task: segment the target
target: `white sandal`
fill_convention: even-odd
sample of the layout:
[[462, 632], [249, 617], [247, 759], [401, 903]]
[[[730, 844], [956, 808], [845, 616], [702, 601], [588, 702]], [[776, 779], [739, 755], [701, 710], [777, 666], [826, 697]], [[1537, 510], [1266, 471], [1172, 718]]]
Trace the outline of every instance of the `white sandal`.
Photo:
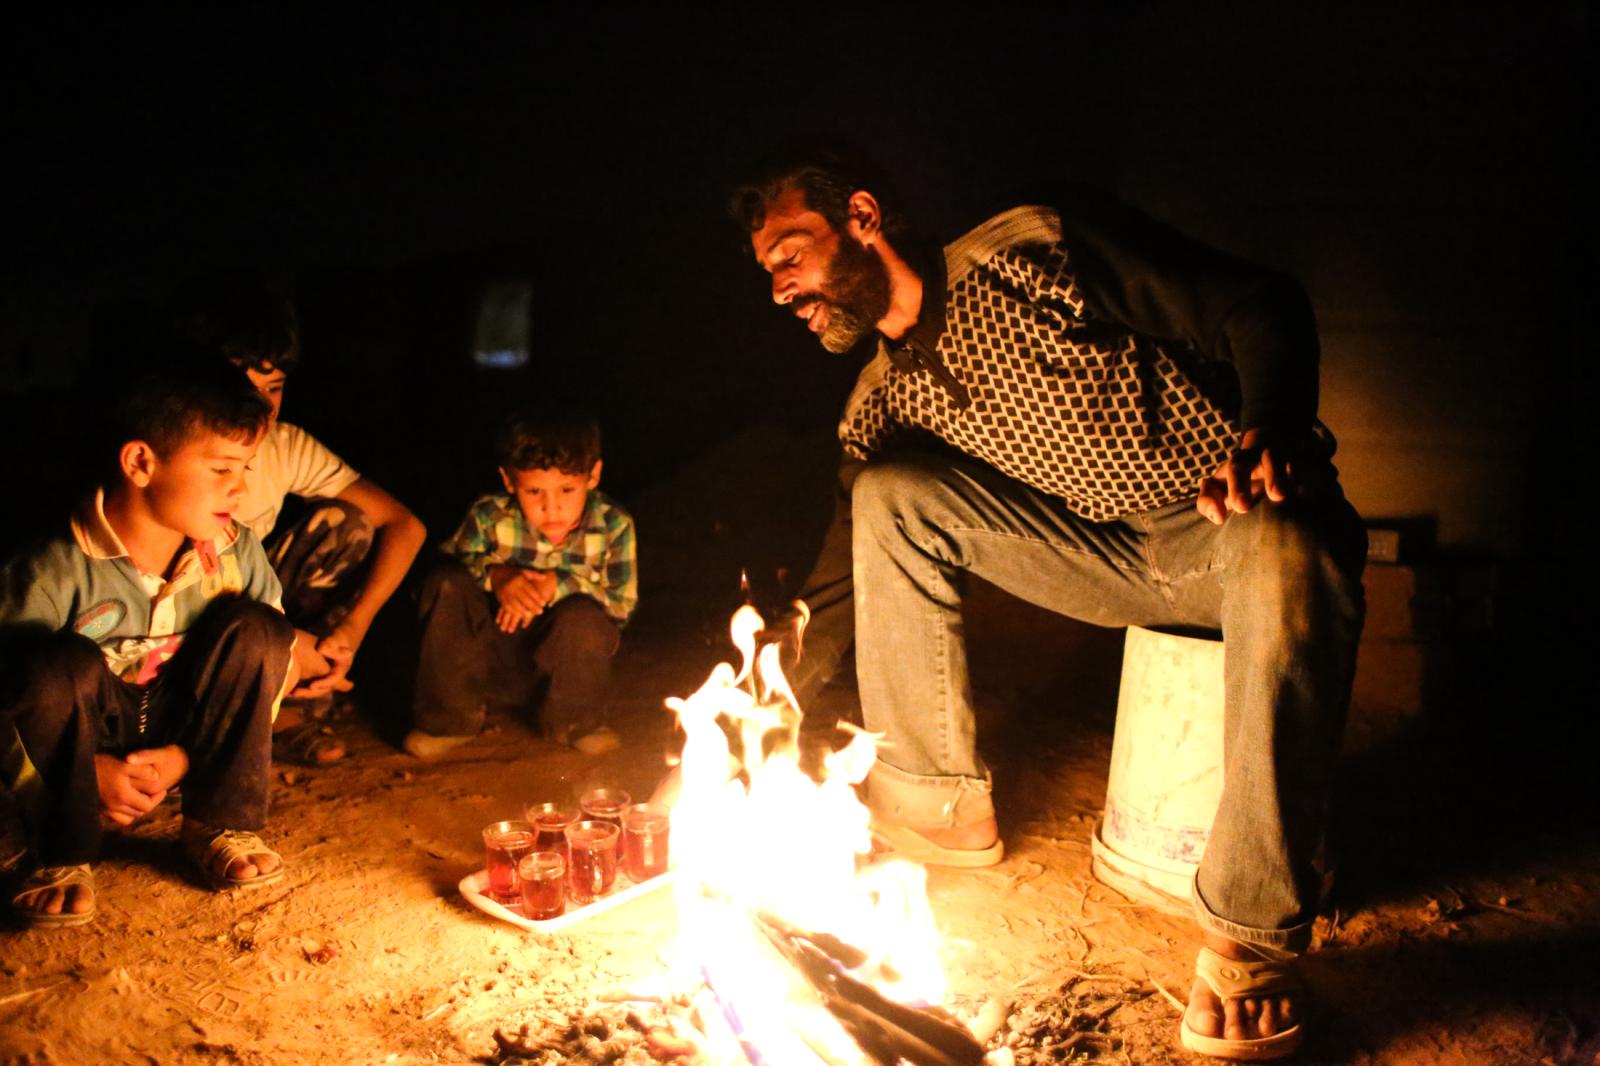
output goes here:
[[[86, 864], [41, 867], [28, 876], [13, 895], [11, 903], [14, 914], [26, 926], [32, 928], [58, 928], [82, 925], [92, 920], [96, 912], [94, 897], [96, 893], [91, 867]], [[65, 889], [72, 887], [89, 890], [92, 905], [86, 912], [67, 911], [63, 901], [63, 910], [57, 914], [36, 910], [22, 906], [23, 897], [58, 888]]]

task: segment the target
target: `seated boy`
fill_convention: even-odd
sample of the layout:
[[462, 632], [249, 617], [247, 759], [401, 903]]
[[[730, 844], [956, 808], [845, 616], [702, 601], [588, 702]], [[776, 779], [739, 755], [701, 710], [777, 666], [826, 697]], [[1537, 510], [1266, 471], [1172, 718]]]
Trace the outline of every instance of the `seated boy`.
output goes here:
[[213, 887], [256, 887], [282, 878], [282, 858], [255, 835], [267, 817], [271, 721], [279, 699], [292, 682], [293, 629], [278, 609], [279, 584], [256, 538], [232, 519], [244, 496], [244, 472], [270, 419], [270, 408], [240, 372], [225, 364], [206, 361], [151, 375], [124, 398], [116, 471], [55, 537], [0, 570], [0, 631], [7, 643], [0, 678], [0, 728], [20, 744], [23, 766], [16, 777], [38, 867], [12, 897], [13, 910], [29, 926], [73, 925], [91, 920], [96, 906], [91, 870], [105, 825], [126, 826], [154, 809], [182, 779], [183, 848]]
[[[191, 284], [175, 301], [176, 328], [190, 341], [240, 366], [272, 407], [272, 420], [246, 477], [246, 491], [236, 516], [262, 540], [283, 588], [283, 609], [298, 631], [296, 647], [302, 686], [290, 694], [275, 726], [274, 755], [277, 760], [315, 766], [336, 761], [346, 753], [342, 742], [317, 718], [330, 708], [332, 693], [352, 688], [346, 675], [376, 615], [401, 582], [424, 541], [426, 529], [411, 511], [372, 480], [362, 476], [304, 429], [278, 419], [287, 377], [299, 361], [299, 329], [293, 302], [257, 277], [222, 273]], [[290, 494], [311, 500], [303, 518], [272, 536], [286, 498]]]
[[594, 422], [522, 412], [505, 421], [497, 439], [498, 470], [507, 493], [480, 497], [443, 551], [446, 555], [425, 575], [420, 592], [422, 642], [414, 708], [415, 727], [404, 739], [405, 750], [422, 759], [435, 758], [481, 731], [488, 703], [542, 702], [542, 729], [548, 738], [594, 756], [616, 750], [619, 738], [605, 723], [611, 659], [637, 599], [634, 526], [628, 513], [596, 489], [601, 477], [600, 432]]

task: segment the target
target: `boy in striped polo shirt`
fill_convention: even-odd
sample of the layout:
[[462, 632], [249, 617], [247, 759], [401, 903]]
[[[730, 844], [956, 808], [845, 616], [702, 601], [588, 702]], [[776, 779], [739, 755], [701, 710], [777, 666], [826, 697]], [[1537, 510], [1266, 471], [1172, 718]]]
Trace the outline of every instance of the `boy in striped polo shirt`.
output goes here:
[[127, 826], [155, 809], [181, 779], [183, 786], [181, 843], [202, 876], [216, 888], [253, 888], [282, 878], [282, 858], [257, 836], [267, 817], [271, 720], [285, 691], [295, 683], [292, 628], [279, 610], [280, 585], [255, 536], [233, 519], [244, 492], [244, 474], [270, 418], [270, 408], [237, 368], [205, 361], [152, 374], [125, 397], [115, 475], [49, 540], [0, 569], [0, 632], [6, 640], [0, 675], [0, 743], [10, 747], [7, 783], [21, 801], [37, 866], [11, 897], [14, 914], [29, 927], [75, 925], [91, 920], [96, 906], [92, 869], [104, 828]]

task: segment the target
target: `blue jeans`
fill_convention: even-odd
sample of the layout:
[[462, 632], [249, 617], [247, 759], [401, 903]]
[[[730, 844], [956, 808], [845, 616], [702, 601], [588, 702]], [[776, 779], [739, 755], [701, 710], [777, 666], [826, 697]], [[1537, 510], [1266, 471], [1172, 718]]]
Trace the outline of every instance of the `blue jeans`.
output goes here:
[[876, 817], [920, 829], [960, 826], [993, 817], [989, 776], [978, 755], [957, 575], [966, 570], [1029, 602], [1100, 626], [1194, 627], [1220, 631], [1225, 641], [1225, 770], [1223, 794], [1193, 891], [1201, 927], [1263, 948], [1299, 952], [1307, 945], [1320, 882], [1311, 862], [1323, 830], [1330, 779], [1344, 722], [1364, 608], [1360, 577], [1365, 555], [1365, 528], [1330, 478], [1322, 495], [1261, 504], [1217, 527], [1198, 514], [1193, 499], [1103, 524], [1073, 516], [1060, 500], [1029, 488], [974, 460], [912, 454], [868, 466], [853, 489], [853, 545], [858, 674], [864, 723], [889, 741], [869, 781], [869, 800]]

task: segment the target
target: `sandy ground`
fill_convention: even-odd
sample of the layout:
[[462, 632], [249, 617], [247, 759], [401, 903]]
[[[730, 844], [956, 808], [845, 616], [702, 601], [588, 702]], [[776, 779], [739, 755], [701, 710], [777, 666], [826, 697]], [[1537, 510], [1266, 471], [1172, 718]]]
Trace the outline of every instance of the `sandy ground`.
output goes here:
[[[287, 879], [255, 893], [211, 894], [184, 867], [174, 842], [178, 818], [171, 803], [135, 831], [112, 838], [98, 870], [99, 917], [79, 930], [0, 933], [0, 1063], [454, 1063], [495, 1059], [497, 1027], [552, 1035], [601, 1008], [603, 994], [657, 973], [674, 922], [667, 892], [558, 936], [531, 935], [478, 914], [456, 892], [459, 878], [482, 863], [478, 829], [534, 800], [563, 798], [600, 783], [647, 794], [660, 776], [673, 731], [662, 698], [691, 691], [727, 649], [722, 603], [684, 603], [677, 610], [644, 615], [623, 644], [614, 712], [627, 742], [620, 753], [594, 760], [545, 744], [517, 717], [496, 718], [489, 732], [437, 764], [421, 765], [388, 742], [396, 711], [369, 690], [364, 716], [343, 725], [353, 752], [327, 770], [276, 769], [269, 840], [287, 856]], [[1539, 793], [1540, 764], [1486, 778], [1472, 759], [1519, 759], [1488, 744], [1442, 750], [1431, 734], [1356, 713], [1350, 732], [1341, 881], [1304, 967], [1316, 994], [1316, 1029], [1302, 1063], [1585, 1064], [1600, 1063], [1600, 849], [1585, 809], [1562, 805], [1569, 792]], [[1133, 1063], [1200, 1062], [1178, 1046], [1178, 1013], [1160, 989], [1185, 997], [1198, 934], [1189, 923], [1136, 905], [1090, 878], [1089, 844], [1105, 793], [1121, 635], [1073, 627], [986, 593], [972, 598], [969, 614], [986, 752], [994, 769], [1008, 856], [998, 868], [974, 872], [933, 871], [928, 881], [956, 1016], [969, 1019], [993, 996], [1005, 1003], [1019, 1059], [1081, 1027], [1099, 1035], [1044, 1058]], [[853, 690], [836, 684], [811, 711], [814, 725], [854, 711]], [[1537, 820], [1512, 807], [1513, 791], [1543, 812]], [[14, 835], [2, 856], [9, 867], [20, 862]]]

